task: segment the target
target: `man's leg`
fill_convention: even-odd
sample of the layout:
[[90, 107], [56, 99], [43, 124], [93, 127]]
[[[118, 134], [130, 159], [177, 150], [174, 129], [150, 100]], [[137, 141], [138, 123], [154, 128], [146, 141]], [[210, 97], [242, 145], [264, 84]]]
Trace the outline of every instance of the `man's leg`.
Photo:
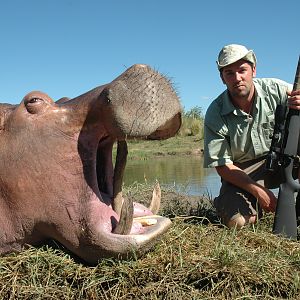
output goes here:
[[235, 227], [239, 229], [246, 225], [247, 224], [255, 224], [257, 220], [257, 216], [255, 215], [248, 216], [244, 216], [239, 214], [238, 216], [233, 219], [229, 220], [230, 221], [226, 224], [225, 225], [230, 228], [234, 228]]
[[257, 204], [256, 199], [252, 195], [245, 191], [227, 182], [223, 182], [221, 187], [220, 194], [214, 201], [215, 206], [218, 214], [221, 218], [223, 223], [230, 228], [235, 226], [239, 228], [243, 227], [246, 223], [255, 223], [257, 219], [257, 213], [260, 209]]
[[[239, 188], [227, 182], [223, 181], [220, 191], [220, 195], [214, 199], [214, 203], [218, 214], [221, 218], [224, 224], [229, 227], [236, 227], [240, 228], [249, 223], [252, 224], [256, 222], [258, 217], [261, 217], [262, 211], [255, 197], [246, 191]], [[271, 184], [273, 188], [279, 184], [278, 180], [274, 181], [277, 177], [273, 174], [269, 177], [270, 173], [265, 168], [265, 161], [261, 159], [237, 165], [255, 181], [264, 186], [268, 186]], [[268, 184], [265, 184], [265, 179], [267, 179]]]

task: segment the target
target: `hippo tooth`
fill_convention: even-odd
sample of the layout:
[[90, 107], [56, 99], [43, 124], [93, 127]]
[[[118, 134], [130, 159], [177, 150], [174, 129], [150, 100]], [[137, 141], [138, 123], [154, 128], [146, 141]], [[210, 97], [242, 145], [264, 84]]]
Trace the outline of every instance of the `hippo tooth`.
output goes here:
[[124, 199], [121, 211], [119, 222], [115, 228], [114, 227], [113, 233], [118, 234], [126, 235], [130, 233], [132, 227], [133, 219], [133, 201], [131, 195], [130, 197], [126, 197], [126, 199]]
[[115, 212], [120, 216], [122, 205], [123, 200], [122, 193], [122, 186], [125, 168], [127, 160], [127, 158], [128, 150], [126, 141], [118, 141], [117, 144], [117, 151], [116, 162], [114, 171], [113, 186], [113, 199], [112, 206]]

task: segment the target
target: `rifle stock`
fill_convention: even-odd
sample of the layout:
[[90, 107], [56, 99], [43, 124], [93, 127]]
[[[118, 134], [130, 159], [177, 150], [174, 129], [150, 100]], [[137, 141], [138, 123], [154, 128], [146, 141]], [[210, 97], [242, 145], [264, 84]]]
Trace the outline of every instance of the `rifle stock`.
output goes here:
[[[293, 178], [292, 174], [294, 166], [294, 162], [297, 157], [298, 146], [300, 130], [300, 115], [298, 110], [289, 109], [284, 125], [283, 136], [279, 141], [280, 146], [272, 145], [278, 141], [273, 142], [275, 138], [275, 129], [274, 131], [271, 148], [268, 156], [273, 155], [273, 157], [277, 155], [279, 167], [284, 173], [284, 182], [280, 184], [278, 198], [273, 227], [273, 233], [292, 239], [297, 239], [297, 227], [296, 204], [296, 192], [300, 191], [300, 183]], [[299, 57], [293, 88], [293, 90], [300, 90], [300, 55]], [[268, 169], [272, 169], [269, 162]]]

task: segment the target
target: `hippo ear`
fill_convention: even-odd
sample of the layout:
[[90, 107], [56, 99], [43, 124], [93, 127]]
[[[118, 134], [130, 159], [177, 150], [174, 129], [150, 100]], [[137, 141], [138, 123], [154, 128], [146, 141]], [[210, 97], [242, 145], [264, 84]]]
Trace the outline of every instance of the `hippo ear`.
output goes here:
[[61, 98], [56, 101], [55, 102], [59, 104], [62, 103], [64, 103], [70, 100], [72, 98], [67, 97], [63, 97]]
[[5, 126], [5, 125], [8, 115], [10, 115], [11, 111], [16, 107], [16, 105], [6, 104], [0, 104], [0, 130], [3, 130]]
[[4, 128], [4, 115], [0, 107], [0, 130], [3, 130]]

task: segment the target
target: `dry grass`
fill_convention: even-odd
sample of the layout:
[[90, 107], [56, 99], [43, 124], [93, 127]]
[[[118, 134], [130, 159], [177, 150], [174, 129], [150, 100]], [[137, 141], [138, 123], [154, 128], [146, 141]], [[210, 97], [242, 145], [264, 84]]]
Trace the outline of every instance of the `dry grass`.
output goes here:
[[[296, 299], [300, 293], [300, 246], [298, 242], [290, 241], [271, 234], [272, 217], [268, 215], [255, 226], [246, 228], [240, 231], [226, 229], [219, 224], [208, 199], [203, 200], [198, 197], [190, 198], [176, 194], [171, 191], [164, 191], [163, 195], [165, 199], [162, 209], [163, 214], [173, 216], [173, 226], [156, 247], [142, 258], [129, 261], [103, 260], [95, 267], [84, 266], [63, 251], [46, 246], [39, 249], [31, 248], [19, 254], [9, 255], [0, 259], [0, 299], [177, 299]], [[149, 187], [139, 186], [131, 187], [130, 192], [139, 199], [147, 199], [150, 191]]]

